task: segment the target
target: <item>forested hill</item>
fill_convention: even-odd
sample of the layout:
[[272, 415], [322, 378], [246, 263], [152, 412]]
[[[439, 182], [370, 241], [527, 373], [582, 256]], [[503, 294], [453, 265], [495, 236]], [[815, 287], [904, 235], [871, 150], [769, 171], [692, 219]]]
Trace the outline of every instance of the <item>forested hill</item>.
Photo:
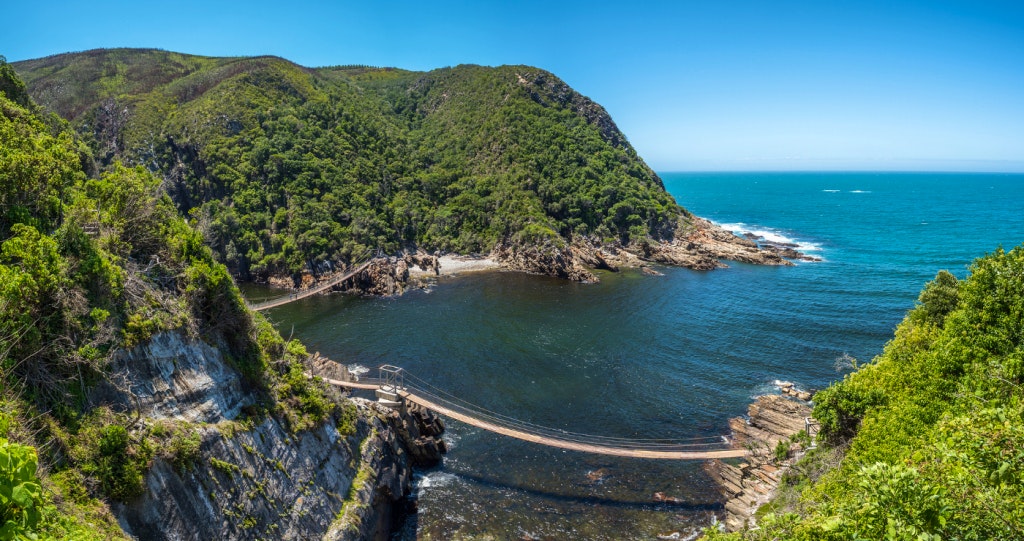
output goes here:
[[634, 245], [672, 237], [687, 214], [665, 191], [660, 179], [638, 156], [603, 108], [547, 72], [527, 66], [461, 66], [422, 73], [395, 69], [349, 66], [309, 69], [276, 57], [208, 58], [154, 50], [115, 49], [66, 54], [12, 64], [40, 106], [69, 120], [87, 141], [102, 168], [114, 167], [115, 161], [144, 166], [158, 175], [180, 211], [192, 217], [215, 252], [240, 278], [257, 279], [358, 260], [372, 254], [414, 249], [486, 254], [498, 246], [545, 246], [560, 249], [571, 243]]

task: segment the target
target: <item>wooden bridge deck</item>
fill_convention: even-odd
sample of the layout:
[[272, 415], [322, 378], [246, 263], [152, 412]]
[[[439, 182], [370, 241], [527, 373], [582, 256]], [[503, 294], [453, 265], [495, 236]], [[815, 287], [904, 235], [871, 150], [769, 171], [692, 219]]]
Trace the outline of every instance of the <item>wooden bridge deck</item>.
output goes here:
[[[439, 414], [488, 431], [521, 440], [552, 447], [595, 454], [640, 458], [676, 460], [699, 460], [744, 457], [749, 453], [742, 449], [696, 450], [658, 449], [656, 445], [646, 448], [638, 447], [642, 442], [628, 447], [619, 445], [591, 443], [577, 439], [563, 438], [545, 435], [489, 421], [465, 412], [455, 410], [428, 398], [408, 391], [400, 391], [401, 396], [410, 402], [418, 404]], [[337, 386], [360, 389], [375, 390], [381, 387], [377, 384], [324, 379], [327, 383]]]
[[348, 279], [362, 271], [372, 262], [368, 261], [355, 268], [331, 279], [312, 288], [266, 301], [249, 305], [249, 308], [256, 311], [260, 311], [269, 309], [284, 305], [316, 294], [324, 291]]

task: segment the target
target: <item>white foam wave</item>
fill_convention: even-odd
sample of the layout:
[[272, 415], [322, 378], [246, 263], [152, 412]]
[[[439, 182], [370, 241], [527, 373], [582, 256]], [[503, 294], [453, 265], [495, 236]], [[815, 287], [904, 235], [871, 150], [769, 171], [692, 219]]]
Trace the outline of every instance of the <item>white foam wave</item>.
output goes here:
[[740, 236], [751, 235], [768, 243], [783, 245], [793, 245], [798, 250], [802, 252], [815, 252], [823, 250], [821, 245], [813, 242], [799, 240], [788, 236], [776, 229], [757, 226], [749, 226], [741, 221], [736, 223], [722, 223], [717, 225]]
[[453, 483], [457, 479], [457, 475], [447, 472], [436, 471], [425, 474], [419, 481], [419, 489], [425, 489], [434, 488], [447, 486]]
[[842, 190], [834, 189], [824, 189], [821, 191], [828, 193], [837, 193], [841, 191]]
[[358, 377], [369, 372], [371, 370], [367, 367], [357, 363], [353, 363], [348, 365], [347, 366], [348, 371], [352, 374]]
[[868, 190], [852, 190], [848, 193], [864, 194], [868, 194], [873, 192], [869, 190]]

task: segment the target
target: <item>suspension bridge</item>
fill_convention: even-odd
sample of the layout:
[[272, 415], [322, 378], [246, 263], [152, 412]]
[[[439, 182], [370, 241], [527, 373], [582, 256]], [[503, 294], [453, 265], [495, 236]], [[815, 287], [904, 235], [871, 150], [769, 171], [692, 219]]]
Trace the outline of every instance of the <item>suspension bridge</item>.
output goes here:
[[366, 269], [370, 264], [372, 260], [368, 260], [357, 266], [309, 289], [285, 295], [257, 303], [248, 304], [250, 309], [256, 311], [260, 311], [273, 308], [311, 296], [324, 291], [341, 283]]
[[446, 392], [396, 366], [384, 365], [379, 368], [379, 378], [363, 378], [358, 381], [324, 380], [329, 384], [345, 388], [371, 390], [375, 392], [379, 403], [394, 408], [401, 408], [405, 402], [417, 404], [439, 414], [488, 431], [517, 439], [551, 447], [596, 454], [639, 458], [677, 460], [700, 460], [742, 457], [748, 454], [746, 450], [732, 448], [729, 441], [723, 436], [704, 437], [679, 440], [623, 438], [582, 434], [534, 424], [494, 412]]

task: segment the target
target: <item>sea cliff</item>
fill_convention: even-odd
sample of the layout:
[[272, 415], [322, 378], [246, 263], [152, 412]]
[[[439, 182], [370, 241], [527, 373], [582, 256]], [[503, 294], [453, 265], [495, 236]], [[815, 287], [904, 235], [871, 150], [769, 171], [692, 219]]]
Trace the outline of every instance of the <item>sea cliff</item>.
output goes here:
[[110, 507], [126, 534], [145, 539], [246, 539], [271, 537], [281, 539], [386, 539], [394, 515], [402, 510], [403, 499], [409, 494], [412, 464], [429, 464], [431, 455], [422, 448], [439, 449], [437, 423], [422, 411], [396, 412], [368, 401], [331, 396], [342, 407], [319, 424], [298, 432], [274, 412], [253, 416], [245, 414], [259, 407], [260, 397], [244, 385], [239, 374], [225, 360], [219, 349], [176, 332], [160, 333], [146, 343], [118, 354], [113, 370], [125, 375], [117, 387], [105, 383], [93, 392], [92, 401], [127, 413], [148, 426], [190, 432], [198, 437], [198, 452], [187, 465], [158, 455], [146, 474], [142, 495]]

